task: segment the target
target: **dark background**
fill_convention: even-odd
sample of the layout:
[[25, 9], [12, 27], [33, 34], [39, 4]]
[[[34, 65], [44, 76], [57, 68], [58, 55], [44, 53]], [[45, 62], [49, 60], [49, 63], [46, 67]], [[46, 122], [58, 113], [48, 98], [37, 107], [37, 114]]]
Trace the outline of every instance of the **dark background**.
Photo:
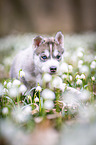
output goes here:
[[30, 32], [47, 34], [51, 34], [55, 32], [60, 30], [64, 33], [77, 33], [89, 31], [96, 31], [96, 0], [0, 0], [0, 37], [2, 37], [2, 36], [14, 33], [25, 33]]

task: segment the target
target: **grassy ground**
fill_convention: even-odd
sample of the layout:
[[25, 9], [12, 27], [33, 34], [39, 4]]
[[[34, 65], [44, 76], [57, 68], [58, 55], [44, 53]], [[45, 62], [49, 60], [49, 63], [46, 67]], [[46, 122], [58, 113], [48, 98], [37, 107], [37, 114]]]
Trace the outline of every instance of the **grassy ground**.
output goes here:
[[[64, 62], [60, 66], [59, 76], [50, 76], [50, 74], [43, 74], [42, 78], [43, 82], [42, 88], [41, 86], [36, 86], [30, 90], [35, 92], [32, 97], [29, 90], [26, 95], [27, 88], [18, 80], [9, 80], [9, 72], [12, 61], [15, 55], [20, 49], [24, 49], [32, 43], [32, 39], [35, 35], [31, 34], [19, 35], [13, 36], [15, 35], [8, 36], [4, 38], [0, 39], [0, 82], [1, 80], [0, 89], [0, 95], [1, 105], [0, 109], [1, 117], [1, 140], [2, 144], [12, 145], [16, 144], [21, 145], [57, 145], [95, 145], [96, 143], [96, 104], [96, 44], [96, 33], [88, 33], [80, 35], [65, 35], [65, 39], [64, 43], [65, 53]], [[24, 76], [24, 72], [20, 71], [20, 77]]]

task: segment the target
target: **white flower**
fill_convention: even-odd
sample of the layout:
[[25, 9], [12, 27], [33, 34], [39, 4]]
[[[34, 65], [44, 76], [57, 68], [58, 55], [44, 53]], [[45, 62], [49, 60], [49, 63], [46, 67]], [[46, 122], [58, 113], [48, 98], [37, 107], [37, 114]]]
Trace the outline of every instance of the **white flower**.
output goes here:
[[13, 86], [19, 86], [21, 83], [19, 80], [15, 79], [13, 82]]
[[25, 72], [24, 71], [20, 71], [20, 75], [19, 73], [20, 77], [24, 77], [25, 76]]
[[31, 96], [31, 95], [29, 95], [27, 96], [30, 101], [32, 97]]
[[79, 68], [80, 73], [83, 73], [88, 74], [89, 73], [89, 69], [87, 65], [81, 65], [83, 66]]
[[34, 100], [35, 102], [39, 102], [39, 98], [37, 96]]
[[83, 64], [83, 60], [79, 60], [78, 63], [78, 64], [82, 65]]
[[42, 92], [42, 97], [46, 100], [54, 100], [55, 98], [55, 93], [48, 89], [44, 89]]
[[54, 105], [53, 101], [51, 100], [46, 100], [44, 103], [44, 108], [49, 110], [53, 109]]
[[5, 82], [4, 80], [4, 87], [7, 83], [6, 80]]
[[77, 85], [81, 85], [82, 84], [82, 80], [78, 79], [76, 83]]
[[25, 85], [21, 85], [19, 88], [19, 93], [25, 94], [23, 93], [25, 93], [27, 89]]
[[84, 60], [79, 60], [78, 63], [78, 68], [82, 67], [83, 61]]
[[60, 73], [62, 73], [66, 72], [67, 74], [68, 70], [68, 64], [67, 63], [63, 63], [61, 64], [59, 69]]
[[96, 68], [96, 62], [94, 61], [93, 60], [90, 66], [93, 70], [94, 69]]
[[7, 115], [8, 113], [8, 109], [9, 108], [5, 107], [2, 109], [2, 114]]
[[57, 77], [54, 78], [52, 82], [52, 87], [56, 88], [60, 88], [60, 87], [62, 83], [62, 79], [61, 78], [57, 76]]
[[61, 78], [57, 76], [57, 77], [54, 78], [52, 82], [52, 86], [53, 88], [57, 88], [64, 92], [66, 84], [62, 82], [62, 79]]
[[39, 86], [37, 86], [36, 88], [36, 92], [37, 91], [41, 92], [42, 90], [43, 89]]
[[8, 93], [8, 89], [4, 88], [3, 91], [4, 94]]
[[24, 107], [23, 111], [24, 115], [29, 115], [30, 114], [32, 110], [31, 106], [28, 106]]
[[95, 77], [93, 77], [95, 76], [91, 77], [92, 81], [95, 81]]
[[62, 79], [67, 79], [67, 75], [65, 74], [63, 74], [62, 77]]
[[77, 56], [79, 57], [83, 57], [84, 48], [80, 47], [77, 49]]
[[23, 123], [27, 121], [29, 119], [31, 112], [31, 106], [27, 106], [23, 108], [15, 108], [15, 110], [13, 110], [12, 115], [13, 119], [17, 122], [22, 123], [23, 121]]
[[66, 84], [65, 83], [61, 83], [63, 84], [60, 84], [59, 89], [62, 90], [63, 93], [66, 87]]
[[83, 74], [79, 77], [84, 80], [85, 80], [85, 75]]
[[9, 95], [10, 97], [14, 97], [18, 96], [18, 88], [16, 87], [11, 87], [9, 90]]
[[77, 76], [74, 78], [79, 79], [81, 78], [80, 75], [75, 75]]
[[34, 118], [34, 119], [36, 123], [40, 123], [43, 119], [43, 117], [38, 117]]
[[77, 56], [81, 58], [82, 56], [83, 58], [83, 53], [82, 52], [78, 52], [77, 55]]
[[72, 65], [68, 65], [68, 68], [69, 72], [72, 72], [73, 68]]
[[7, 83], [7, 88], [11, 88], [12, 87], [12, 83], [10, 82]]
[[70, 74], [69, 77], [70, 81], [72, 81], [72, 76]]
[[46, 82], [46, 83], [51, 81], [52, 77], [49, 73], [45, 73], [43, 77], [44, 82]]

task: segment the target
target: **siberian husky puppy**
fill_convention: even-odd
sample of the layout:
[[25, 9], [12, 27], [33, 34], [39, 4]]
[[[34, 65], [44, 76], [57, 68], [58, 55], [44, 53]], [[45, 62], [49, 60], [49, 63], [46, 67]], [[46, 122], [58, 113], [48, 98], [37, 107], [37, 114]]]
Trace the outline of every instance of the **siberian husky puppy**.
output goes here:
[[64, 48], [64, 37], [62, 33], [58, 31], [55, 37], [56, 38], [51, 37], [47, 38], [44, 38], [40, 36], [38, 36], [33, 39], [33, 43], [32, 46], [24, 50], [21, 50], [16, 56], [14, 59], [11, 69], [10, 74], [12, 79], [13, 78], [17, 78], [18, 80], [19, 72], [21, 69], [25, 72], [25, 76], [19, 79], [25, 84], [28, 89], [30, 89], [38, 84], [42, 85], [42, 75], [45, 71], [46, 72], [52, 75], [54, 74], [58, 74], [59, 66], [60, 62], [63, 60]]

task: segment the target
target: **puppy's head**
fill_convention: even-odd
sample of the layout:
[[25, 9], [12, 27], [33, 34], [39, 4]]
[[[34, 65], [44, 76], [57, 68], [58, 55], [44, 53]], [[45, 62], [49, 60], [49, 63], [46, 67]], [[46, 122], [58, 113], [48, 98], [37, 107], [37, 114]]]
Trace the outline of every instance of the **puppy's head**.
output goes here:
[[58, 73], [59, 65], [60, 62], [62, 61], [64, 52], [64, 37], [62, 33], [61, 32], [57, 32], [57, 33], [55, 37], [56, 38], [44, 38], [40, 36], [38, 36], [35, 38], [34, 39], [34, 63], [36, 67], [39, 71], [39, 72], [44, 73], [42, 72], [47, 72], [51, 74], [53, 74]]

